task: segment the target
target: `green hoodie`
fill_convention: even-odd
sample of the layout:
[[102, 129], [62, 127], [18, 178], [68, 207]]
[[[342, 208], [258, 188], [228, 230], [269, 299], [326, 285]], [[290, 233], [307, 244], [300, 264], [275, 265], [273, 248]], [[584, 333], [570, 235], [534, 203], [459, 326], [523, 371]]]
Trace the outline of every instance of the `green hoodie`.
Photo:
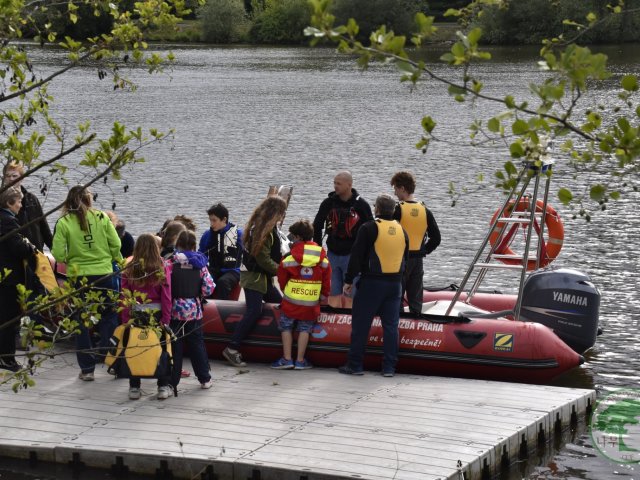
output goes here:
[[272, 232], [266, 239], [261, 249], [255, 258], [256, 262], [260, 268], [261, 268], [269, 274], [251, 271], [241, 270], [240, 275], [240, 286], [245, 289], [255, 290], [263, 294], [267, 292], [268, 286], [268, 282], [273, 282], [272, 278], [276, 275], [277, 271], [278, 265], [271, 257], [270, 253], [274, 240]]
[[121, 244], [120, 239], [112, 223], [106, 214], [98, 210], [90, 209], [87, 213], [87, 220], [89, 227], [88, 232], [82, 230], [77, 215], [72, 213], [67, 213], [58, 220], [55, 227], [51, 252], [56, 260], [67, 264], [67, 274], [83, 276], [94, 275], [104, 275], [113, 272], [112, 260], [122, 260], [120, 249]]

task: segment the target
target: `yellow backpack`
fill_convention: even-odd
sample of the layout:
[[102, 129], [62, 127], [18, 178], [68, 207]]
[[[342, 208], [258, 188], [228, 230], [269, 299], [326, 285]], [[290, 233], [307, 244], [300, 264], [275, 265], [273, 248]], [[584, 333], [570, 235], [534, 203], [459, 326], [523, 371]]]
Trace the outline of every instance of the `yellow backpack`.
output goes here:
[[111, 346], [105, 360], [109, 372], [113, 374], [118, 378], [129, 378], [133, 377], [152, 378], [171, 377], [173, 366], [171, 346], [171, 332], [164, 326], [156, 328], [137, 325], [131, 321], [129, 323], [118, 326], [110, 340]]
[[52, 293], [58, 286], [58, 285], [52, 266], [48, 257], [42, 251], [36, 251], [36, 270], [35, 272], [40, 281], [45, 288], [47, 292]]

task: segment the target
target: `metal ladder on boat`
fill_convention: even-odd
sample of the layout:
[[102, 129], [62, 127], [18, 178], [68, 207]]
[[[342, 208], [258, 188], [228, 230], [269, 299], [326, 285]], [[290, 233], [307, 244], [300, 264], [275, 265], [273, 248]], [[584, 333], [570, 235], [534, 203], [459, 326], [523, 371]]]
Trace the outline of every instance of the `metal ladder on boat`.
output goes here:
[[[519, 271], [519, 279], [517, 300], [513, 312], [514, 318], [518, 319], [520, 314], [523, 288], [527, 270], [530, 261], [534, 262], [537, 270], [540, 266], [540, 260], [544, 246], [544, 229], [553, 160], [542, 159], [536, 162], [532, 161], [525, 161], [518, 173], [517, 180], [504, 203], [495, 216], [485, 237], [466, 273], [445, 314], [449, 316], [462, 293], [468, 294], [463, 302], [469, 304], [490, 269], [503, 269]], [[525, 228], [524, 245], [524, 251], [521, 255], [496, 253], [496, 249], [500, 246], [510, 226], [519, 225]], [[541, 210], [538, 209], [538, 198], [542, 176], [546, 177], [543, 188]], [[530, 256], [532, 236], [537, 236], [537, 252], [535, 256]], [[491, 261], [500, 259], [519, 261], [517, 265]], [[472, 275], [478, 269], [477, 275], [467, 292], [465, 289]], [[527, 207], [521, 211], [515, 211], [523, 198]], [[532, 193], [526, 192], [533, 181]], [[539, 222], [535, 234], [533, 230], [539, 217]], [[493, 234], [497, 234], [491, 246], [490, 241]]]

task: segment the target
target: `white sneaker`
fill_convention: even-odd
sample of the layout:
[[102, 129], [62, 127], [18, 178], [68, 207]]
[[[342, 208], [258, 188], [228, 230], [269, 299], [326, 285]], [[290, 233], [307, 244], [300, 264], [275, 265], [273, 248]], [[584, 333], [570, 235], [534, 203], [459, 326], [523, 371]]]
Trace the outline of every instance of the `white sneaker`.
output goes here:
[[134, 400], [140, 399], [141, 397], [141, 393], [140, 388], [130, 387], [129, 392], [129, 399]]
[[158, 387], [158, 392], [157, 397], [160, 401], [161, 400], [169, 398], [173, 394], [172, 389], [170, 386], [160, 386], [162, 387]]
[[94, 381], [94, 372], [89, 372], [85, 373], [81, 372], [80, 373], [78, 376], [78, 378], [84, 381]]
[[202, 383], [201, 384], [201, 389], [210, 389], [212, 386], [213, 385], [212, 380], [209, 380], [209, 381]]

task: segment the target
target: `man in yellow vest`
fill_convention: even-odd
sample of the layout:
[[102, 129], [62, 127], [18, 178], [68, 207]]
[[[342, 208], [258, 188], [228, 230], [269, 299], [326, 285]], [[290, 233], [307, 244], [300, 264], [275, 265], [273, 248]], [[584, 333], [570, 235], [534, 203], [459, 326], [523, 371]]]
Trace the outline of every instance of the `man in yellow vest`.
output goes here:
[[409, 240], [400, 223], [392, 219], [395, 207], [395, 200], [390, 195], [381, 195], [376, 199], [375, 208], [376, 219], [365, 223], [360, 227], [353, 246], [345, 278], [344, 293], [350, 295], [353, 288], [353, 280], [357, 275], [361, 275], [353, 302], [351, 340], [347, 364], [339, 368], [341, 374], [363, 375], [364, 353], [374, 316], [380, 315], [383, 331], [383, 350], [382, 373], [384, 377], [392, 377], [395, 372], [398, 350], [398, 328], [402, 291], [402, 277], [408, 253]]
[[415, 201], [414, 194], [416, 184], [414, 175], [406, 171], [399, 171], [392, 177], [391, 184], [399, 201], [394, 214], [394, 219], [398, 220], [409, 236], [409, 255], [406, 268], [403, 277], [403, 297], [405, 290], [409, 308], [412, 313], [421, 313], [423, 298], [423, 278], [424, 274], [423, 257], [435, 250], [439, 245], [441, 241], [440, 231], [433, 215], [423, 202]]

